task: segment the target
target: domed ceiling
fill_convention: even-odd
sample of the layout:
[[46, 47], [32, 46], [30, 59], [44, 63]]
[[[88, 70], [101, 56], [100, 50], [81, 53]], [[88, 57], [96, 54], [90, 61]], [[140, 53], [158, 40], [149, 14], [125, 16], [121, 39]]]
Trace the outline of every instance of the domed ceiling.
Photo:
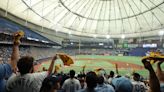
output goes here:
[[164, 25], [164, 0], [0, 0], [0, 8], [6, 10], [6, 14], [9, 12], [25, 20], [25, 24], [28, 24], [28, 22], [31, 22], [46, 28], [53, 29], [55, 34], [56, 30], [57, 31], [66, 33], [74, 35], [86, 36], [97, 37], [110, 37], [117, 38], [125, 36], [123, 37], [132, 37], [149, 36], [158, 35], [158, 32], [163, 29]]

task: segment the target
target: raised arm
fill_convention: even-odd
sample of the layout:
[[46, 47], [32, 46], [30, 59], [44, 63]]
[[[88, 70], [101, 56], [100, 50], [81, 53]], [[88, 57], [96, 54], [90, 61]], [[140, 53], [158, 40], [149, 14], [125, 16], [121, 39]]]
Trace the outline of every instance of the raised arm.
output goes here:
[[55, 55], [52, 59], [51, 63], [48, 69], [49, 74], [51, 74], [53, 70], [54, 66], [54, 63], [57, 58], [57, 55]]
[[159, 81], [164, 83], [164, 73], [161, 68], [161, 64], [162, 64], [164, 60], [160, 61], [158, 61], [157, 64], [157, 68], [156, 73], [159, 80]]
[[13, 44], [13, 48], [11, 56], [11, 61], [9, 62], [11, 65], [13, 71], [16, 72], [17, 67], [15, 66], [17, 66], [17, 62], [19, 58], [19, 52], [20, 38], [21, 38], [18, 32], [16, 33], [14, 33], [13, 37], [14, 35]]
[[149, 72], [149, 80], [150, 88], [150, 92], [161, 92], [160, 89], [160, 84], [158, 79], [154, 71], [154, 69], [153, 69], [151, 64], [149, 64], [151, 63], [146, 60], [148, 59], [143, 59], [142, 62], [144, 64], [145, 70], [146, 68]]

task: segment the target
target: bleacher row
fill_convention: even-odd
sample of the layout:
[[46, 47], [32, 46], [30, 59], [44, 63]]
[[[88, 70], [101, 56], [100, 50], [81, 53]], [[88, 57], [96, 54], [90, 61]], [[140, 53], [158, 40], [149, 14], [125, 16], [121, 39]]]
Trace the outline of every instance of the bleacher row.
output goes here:
[[[28, 55], [31, 56], [35, 57], [35, 60], [43, 59], [49, 57], [50, 57], [56, 54], [57, 50], [52, 48], [48, 48], [34, 47], [27, 46], [23, 47], [21, 45], [20, 50], [20, 55], [21, 57], [24, 56]], [[9, 61], [11, 56], [12, 48], [12, 46], [8, 45], [7, 45], [2, 46], [1, 44], [0, 49], [0, 63], [1, 61], [4, 62]]]
[[[29, 41], [31, 42], [27, 44], [23, 43], [23, 45], [30, 45], [28, 44], [33, 45], [35, 45], [40, 46], [34, 43], [39, 43], [58, 46], [60, 45], [58, 44], [57, 43], [52, 41], [45, 37], [39, 34], [33, 30], [30, 29], [25, 26], [22, 26], [10, 20], [0, 17], [0, 35], [5, 35], [6, 37], [8, 38], [5, 38], [9, 40], [13, 38], [9, 36], [12, 35], [14, 32], [19, 31], [24, 31], [25, 34], [23, 39], [27, 41], [25, 42], [29, 42]], [[6, 40], [1, 39], [3, 40], [0, 40], [1, 43]], [[3, 42], [7, 44], [9, 43]], [[7, 34], [9, 37], [6, 36]], [[33, 42], [32, 44], [30, 43]]]
[[15, 32], [19, 30], [23, 30], [25, 33], [25, 37], [28, 38], [26, 37], [35, 38], [39, 40], [49, 41], [52, 42], [50, 40], [46, 38], [35, 32], [34, 32], [31, 30], [27, 28], [21, 26], [15, 23], [3, 18], [0, 18], [0, 28], [3, 29], [4, 29], [11, 33], [11, 32]]
[[104, 49], [98, 48], [100, 49], [96, 48], [97, 49], [93, 48], [94, 49], [86, 48], [81, 49], [71, 48], [73, 49], [67, 48], [63, 48], [59, 50], [58, 51], [58, 52], [67, 53], [67, 54], [75, 56], [76, 55], [80, 55], [78, 54], [83, 55], [116, 55], [116, 51], [112, 49]]

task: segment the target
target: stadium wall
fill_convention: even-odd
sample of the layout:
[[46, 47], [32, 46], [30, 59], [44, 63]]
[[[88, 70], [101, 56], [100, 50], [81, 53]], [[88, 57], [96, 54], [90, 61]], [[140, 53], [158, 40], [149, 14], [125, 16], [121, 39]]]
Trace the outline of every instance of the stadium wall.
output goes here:
[[139, 47], [141, 48], [136, 48], [132, 49], [129, 53], [130, 56], [145, 56], [148, 51], [156, 51], [156, 48], [152, 49], [153, 48], [143, 48]]

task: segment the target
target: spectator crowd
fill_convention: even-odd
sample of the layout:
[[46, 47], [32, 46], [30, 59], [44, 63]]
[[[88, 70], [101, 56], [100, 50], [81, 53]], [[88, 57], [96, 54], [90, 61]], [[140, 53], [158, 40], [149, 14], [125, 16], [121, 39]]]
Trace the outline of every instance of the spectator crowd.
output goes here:
[[[19, 32], [14, 34], [13, 43], [13, 48], [11, 49], [7, 49], [0, 48], [2, 54], [4, 49], [5, 50], [12, 53], [6, 53], [6, 57], [7, 55], [12, 58], [10, 59], [4, 59], [7, 61], [0, 64], [0, 92], [164, 92], [164, 73], [161, 68], [161, 64], [163, 63], [163, 60], [157, 60], [157, 66], [156, 73], [154, 70], [152, 66], [149, 61], [152, 59], [150, 58], [146, 58], [142, 60], [142, 62], [145, 68], [149, 73], [149, 77], [148, 81], [145, 81], [140, 74], [135, 72], [132, 74], [132, 78], [127, 76], [122, 76], [118, 74], [115, 74], [114, 71], [110, 71], [110, 75], [102, 74], [97, 74], [93, 71], [85, 72], [84, 70], [82, 73], [78, 74], [73, 70], [69, 70], [71, 71], [67, 74], [63, 73], [56, 73], [54, 69], [54, 65], [56, 58], [57, 60], [57, 55], [54, 55], [52, 59], [48, 69], [44, 69], [44, 71], [40, 72], [35, 72], [34, 69], [34, 57], [19, 52], [20, 49], [19, 46], [21, 43], [19, 38], [20, 38]], [[29, 53], [28, 50], [27, 53]]]

